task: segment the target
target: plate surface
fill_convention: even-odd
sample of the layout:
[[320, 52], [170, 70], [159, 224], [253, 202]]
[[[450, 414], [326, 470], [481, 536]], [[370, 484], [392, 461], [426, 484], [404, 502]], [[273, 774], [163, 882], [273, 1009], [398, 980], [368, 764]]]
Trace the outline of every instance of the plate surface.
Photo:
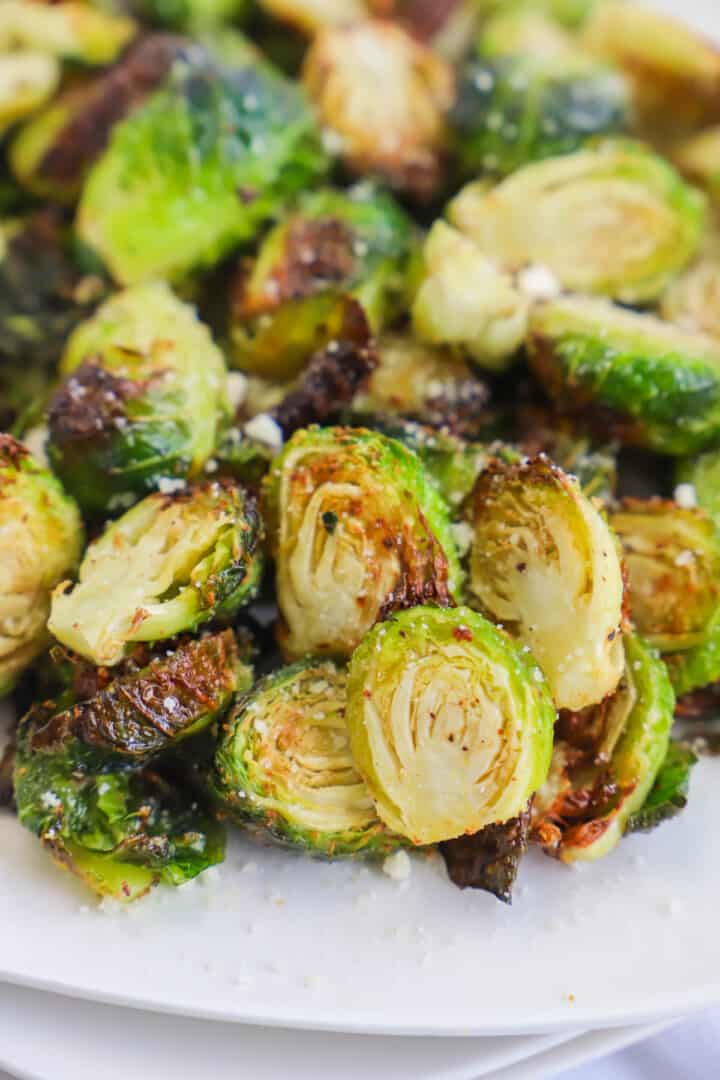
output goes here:
[[[80, 885], [54, 869], [35, 840], [8, 815], [0, 814], [0, 979], [107, 1002], [129, 1004], [200, 1017], [351, 1032], [454, 1035], [546, 1032], [644, 1022], [673, 1016], [720, 1000], [720, 936], [716, 931], [720, 873], [720, 831], [715, 827], [720, 787], [720, 761], [702, 761], [694, 773], [689, 810], [651, 836], [632, 837], [602, 863], [570, 870], [534, 853], [526, 860], [513, 909], [505, 908], [488, 895], [454, 890], [437, 862], [416, 857], [411, 881], [397, 884], [372, 868], [314, 862], [237, 838], [221, 871], [174, 893], [162, 891], [122, 913], [99, 910]], [[679, 11], [707, 31], [720, 36], [716, 0], [661, 1], [659, 7]]]

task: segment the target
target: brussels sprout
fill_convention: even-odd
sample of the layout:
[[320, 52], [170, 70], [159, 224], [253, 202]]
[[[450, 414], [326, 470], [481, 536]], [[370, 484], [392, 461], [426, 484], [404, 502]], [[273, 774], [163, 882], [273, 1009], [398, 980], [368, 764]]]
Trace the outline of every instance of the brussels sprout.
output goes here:
[[269, 533], [276, 561], [277, 598], [283, 620], [279, 635], [282, 650], [289, 659], [310, 655], [349, 655], [376, 621], [393, 610], [425, 601], [448, 605], [459, 589], [461, 576], [446, 506], [415, 454], [393, 439], [359, 428], [312, 428], [296, 433], [274, 463], [263, 493]]
[[421, 199], [430, 199], [442, 184], [446, 149], [445, 114], [453, 102], [453, 72], [446, 62], [408, 34], [402, 27], [378, 20], [365, 20], [346, 26], [321, 30], [309, 49], [303, 68], [303, 82], [318, 111], [322, 123], [332, 136], [344, 163], [352, 173], [371, 174], [383, 178], [390, 186]]
[[662, 653], [684, 652], [703, 643], [709, 623], [720, 608], [720, 536], [710, 518], [701, 510], [683, 508], [672, 502], [658, 499], [624, 499], [619, 509], [610, 515], [610, 524], [621, 541], [629, 582], [630, 606], [634, 623], [642, 636]]
[[645, 804], [667, 755], [675, 701], [665, 665], [641, 639], [631, 634], [624, 637], [625, 673], [615, 695], [580, 714], [560, 715], [549, 782], [537, 795], [533, 805], [534, 835], [547, 852], [568, 863], [599, 858], [611, 852]]
[[367, 15], [367, 6], [364, 0], [334, 0], [329, 4], [324, 0], [259, 0], [259, 5], [262, 10], [275, 17], [296, 27], [305, 33], [312, 34], [326, 27], [339, 26], [362, 19]]
[[11, 144], [9, 158], [15, 178], [32, 194], [62, 203], [74, 203], [91, 168], [108, 145], [114, 126], [135, 109], [167, 78], [173, 63], [188, 44], [183, 38], [156, 34], [140, 38], [110, 70], [90, 80], [73, 84], [48, 106], [24, 125]]
[[332, 337], [335, 311], [341, 319], [344, 310], [335, 298], [347, 294], [357, 300], [375, 331], [402, 312], [407, 297], [409, 268], [415, 249], [415, 232], [411, 221], [390, 195], [364, 183], [344, 192], [327, 189], [307, 194], [296, 209], [266, 236], [252, 265], [243, 264], [232, 302], [231, 333], [235, 360], [241, 368], [275, 378], [289, 378], [296, 374], [312, 351]]
[[628, 128], [629, 108], [627, 84], [622, 76], [589, 58], [553, 25], [543, 28], [542, 16], [529, 15], [530, 27], [526, 27], [528, 17], [502, 16], [488, 26], [479, 43], [479, 55], [468, 61], [461, 73], [456, 101], [450, 116], [462, 170], [467, 176], [483, 172], [506, 176], [527, 163], [572, 152], [596, 135], [618, 133]]
[[218, 475], [232, 478], [242, 485], [255, 490], [267, 472], [275, 454], [273, 448], [252, 438], [236, 427], [229, 427], [222, 435], [211, 460], [216, 463]]
[[687, 804], [691, 768], [697, 763], [697, 756], [690, 747], [681, 743], [670, 742], [665, 759], [657, 775], [652, 788], [641, 808], [629, 818], [627, 832], [650, 831], [664, 821], [676, 816]]
[[614, 447], [608, 445], [596, 447], [587, 438], [579, 437], [571, 430], [563, 430], [556, 416], [550, 414], [548, 421], [551, 427], [525, 432], [519, 447], [524, 457], [534, 457], [541, 453], [545, 454], [566, 473], [570, 474], [576, 478], [584, 495], [588, 498], [599, 499], [606, 503], [610, 502], [615, 494], [617, 483], [617, 463]]
[[30, 410], [42, 411], [63, 342], [77, 322], [89, 315], [105, 290], [104, 282], [95, 275], [83, 275], [66, 252], [65, 232], [60, 219], [48, 211], [42, 211], [20, 223], [0, 225], [0, 428], [11, 428], [23, 413]]
[[18, 734], [14, 781], [17, 810], [21, 823], [38, 836], [56, 863], [78, 875], [95, 892], [125, 902], [139, 898], [158, 882], [179, 885], [224, 859], [224, 831], [219, 824], [152, 771], [87, 771], [64, 748], [56, 752], [33, 751], [30, 745], [36, 722], [45, 720], [46, 710], [42, 708], [23, 719]]
[[572, 29], [580, 27], [598, 5], [606, 2], [606, 0], [512, 0], [510, 6], [506, 0], [479, 0], [479, 9], [485, 14], [491, 14], [498, 11], [506, 11], [509, 6], [512, 13], [517, 12], [524, 20], [530, 13], [541, 17], [546, 26], [550, 19], [562, 26]]
[[324, 172], [327, 163], [311, 113], [297, 88], [259, 63], [226, 70], [213, 62], [205, 51], [195, 45], [174, 64], [168, 81], [114, 129], [111, 145], [94, 165], [84, 187], [78, 211], [77, 228], [80, 238], [103, 259], [119, 282], [129, 284], [154, 277], [177, 278], [196, 267], [210, 265], [238, 243], [251, 240], [268, 217], [278, 212], [288, 198], [309, 185]]
[[217, 481], [172, 494], [150, 494], [110, 526], [88, 547], [79, 570], [78, 583], [68, 591], [69, 582], [55, 590], [48, 627], [59, 641], [99, 665], [113, 666], [120, 662], [131, 644], [143, 641], [159, 641], [196, 628], [214, 618], [230, 618], [256, 594], [262, 570], [260, 522], [252, 499], [229, 481]]
[[471, 239], [442, 222], [437, 222], [430, 232], [424, 250], [425, 274], [412, 307], [413, 328], [420, 339], [431, 344], [451, 346], [468, 354], [480, 368], [498, 371], [506, 368], [516, 355], [526, 333], [529, 301], [513, 284], [509, 276], [498, 268]]
[[236, 638], [231, 629], [195, 639], [179, 640], [172, 648], [155, 655], [145, 667], [119, 676], [91, 697], [58, 712], [34, 726], [28, 743], [32, 751], [57, 752], [67, 749], [72, 751], [73, 760], [95, 764], [121, 759], [133, 764], [145, 764], [151, 757], [204, 730], [227, 710], [235, 694], [247, 690], [252, 684], [252, 669], [242, 662]]
[[484, 184], [470, 184], [455, 198], [449, 210], [452, 223], [475, 241], [485, 253], [511, 270], [529, 263], [546, 266], [563, 287], [580, 292], [603, 294], [632, 305], [653, 301], [689, 261], [699, 245], [705, 221], [705, 200], [701, 193], [684, 183], [672, 166], [641, 144], [625, 139], [605, 139], [574, 153], [526, 166], [491, 190]]
[[90, 65], [103, 65], [111, 62], [135, 34], [136, 26], [133, 20], [96, 10], [88, 4], [77, 2], [62, 2], [49, 5], [35, 0], [3, 0], [0, 27], [0, 53], [27, 49]]
[[714, 127], [683, 141], [672, 148], [672, 157], [678, 168], [695, 182], [706, 188], [715, 201], [720, 203], [720, 127]]
[[662, 297], [659, 310], [662, 317], [670, 322], [687, 329], [720, 338], [720, 250], [715, 237], [712, 243], [686, 271], [673, 281]]
[[716, 523], [720, 528], [720, 449], [711, 449], [703, 453], [679, 461], [676, 475], [679, 484], [688, 485], [685, 489], [689, 495], [691, 503], [700, 506]]
[[[356, 396], [353, 402], [354, 412], [362, 417], [402, 417], [435, 427], [449, 428], [457, 435], [474, 435], [487, 419], [488, 386], [472, 373], [466, 361], [448, 349], [432, 347], [417, 341], [407, 334], [393, 333], [379, 337], [377, 349], [378, 365], [372, 373], [366, 390]], [[374, 422], [368, 422], [366, 426], [375, 427]]]
[[25, 51], [0, 57], [0, 136], [4, 133], [10, 126], [33, 112], [47, 101], [54, 93], [58, 85], [60, 77], [60, 65], [56, 59], [43, 53]]
[[197, 32], [230, 21], [242, 20], [249, 7], [249, 0], [129, 0], [127, 6], [134, 16], [153, 25], [175, 29], [190, 29]]
[[648, 7], [617, 0], [608, 0], [598, 4], [583, 31], [582, 43], [593, 52], [624, 71], [633, 86], [635, 107], [643, 122], [665, 135], [675, 127], [681, 130], [696, 127], [704, 122], [720, 118], [720, 50], [711, 42], [699, 36], [682, 21]]
[[53, 468], [87, 515], [105, 515], [168, 483], [198, 476], [214, 450], [219, 423], [228, 412], [224, 358], [191, 308], [179, 301], [164, 283], [155, 282], [132, 287], [106, 301], [90, 320], [78, 326], [68, 341], [60, 367], [65, 377], [50, 404], [48, 453]]
[[528, 847], [530, 831], [530, 811], [526, 811], [502, 824], [490, 825], [474, 835], [458, 837], [439, 845], [452, 882], [460, 888], [479, 888], [490, 892], [500, 900], [508, 904], [512, 902], [512, 888], [516, 879], [520, 862]]
[[0, 435], [0, 698], [9, 692], [20, 674], [47, 645], [46, 625], [52, 590], [75, 566], [81, 553], [83, 540], [82, 526], [76, 506], [63, 492], [57, 480], [46, 470], [38, 465], [24, 447], [8, 435]]
[[354, 765], [345, 721], [347, 671], [330, 660], [302, 661], [268, 675], [236, 703], [221, 730], [211, 782], [221, 806], [240, 823], [260, 823], [278, 840], [313, 853], [336, 857], [346, 855], [385, 855], [401, 846], [402, 840], [388, 831], [377, 816], [370, 793]]
[[542, 456], [527, 462], [511, 463], [493, 462], [480, 474], [473, 494], [470, 518], [474, 533], [470, 558], [469, 590], [473, 600], [486, 615], [500, 623], [532, 651], [549, 682], [557, 708], [580, 709], [598, 702], [615, 689], [623, 672], [623, 575], [614, 539], [602, 516], [582, 493], [577, 482]]
[[692, 453], [715, 441], [720, 433], [720, 341], [673, 326], [650, 315], [625, 311], [604, 301], [567, 298], [541, 305], [531, 314], [528, 347], [531, 367], [557, 406], [600, 429], [605, 437], [615, 438], [624, 443], [672, 455]]
[[389, 827], [417, 844], [433, 843], [480, 831], [485, 826], [505, 822], [523, 812], [530, 796], [546, 779], [551, 753], [554, 710], [543, 674], [508, 637], [476, 613], [462, 607], [450, 610], [422, 607], [400, 613], [373, 629], [352, 656], [349, 673], [347, 718], [353, 756], [372, 793], [379, 816]]

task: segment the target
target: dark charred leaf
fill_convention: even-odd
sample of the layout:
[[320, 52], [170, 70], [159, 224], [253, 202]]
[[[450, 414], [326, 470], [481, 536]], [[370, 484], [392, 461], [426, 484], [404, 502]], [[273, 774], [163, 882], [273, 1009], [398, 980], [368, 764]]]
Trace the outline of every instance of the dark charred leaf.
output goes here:
[[516, 879], [520, 861], [529, 847], [530, 813], [529, 807], [523, 814], [504, 823], [490, 826], [471, 836], [462, 836], [440, 844], [440, 850], [445, 861], [450, 879], [460, 888], [473, 888], [488, 891], [505, 903], [511, 904], [512, 898], [512, 889]]

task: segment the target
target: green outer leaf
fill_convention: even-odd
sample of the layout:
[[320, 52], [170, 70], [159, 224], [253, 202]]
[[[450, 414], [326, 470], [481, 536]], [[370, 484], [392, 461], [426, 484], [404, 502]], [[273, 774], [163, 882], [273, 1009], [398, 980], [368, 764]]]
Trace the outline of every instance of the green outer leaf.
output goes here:
[[698, 760], [697, 756], [690, 747], [682, 743], [670, 742], [666, 756], [657, 774], [654, 784], [641, 808], [628, 819], [627, 832], [649, 831], [665, 821], [675, 816], [686, 806], [691, 770]]
[[678, 461], [676, 473], [677, 483], [690, 483], [694, 488], [698, 505], [712, 517], [716, 524], [720, 527], [720, 450], [713, 448], [698, 455]]
[[680, 696], [720, 680], [720, 606], [706, 629], [704, 642], [680, 654], [674, 654], [666, 659], [671, 678], [676, 694]]

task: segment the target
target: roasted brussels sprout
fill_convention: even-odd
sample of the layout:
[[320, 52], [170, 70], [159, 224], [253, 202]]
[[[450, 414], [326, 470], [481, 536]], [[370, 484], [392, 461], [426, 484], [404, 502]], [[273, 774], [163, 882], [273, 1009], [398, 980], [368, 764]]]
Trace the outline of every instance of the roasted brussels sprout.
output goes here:
[[656, 299], [673, 277], [683, 269], [698, 248], [705, 222], [705, 199], [701, 193], [687, 185], [667, 162], [642, 145], [626, 139], [604, 139], [577, 152], [526, 166], [490, 190], [484, 182], [467, 185], [450, 205], [450, 219], [455, 226], [475, 240], [483, 252], [512, 270], [529, 263], [547, 266], [562, 287], [580, 292], [602, 294], [629, 304], [642, 304]]
[[101, 65], [109, 63], [116, 57], [136, 32], [136, 25], [132, 19], [99, 11], [87, 3], [77, 2], [64, 2], [49, 4], [34, 0], [3, 0], [0, 28], [0, 53], [26, 49], [89, 65]]
[[282, 619], [279, 633], [282, 650], [289, 659], [312, 655], [349, 655], [376, 621], [393, 610], [426, 601], [449, 605], [459, 589], [461, 576], [446, 505], [415, 454], [397, 441], [363, 429], [312, 428], [296, 433], [276, 460], [265, 483], [264, 502], [270, 540], [276, 562], [277, 597]]
[[106, 148], [114, 127], [144, 101], [167, 78], [173, 63], [189, 43], [178, 36], [155, 34], [139, 38], [110, 70], [88, 81], [73, 83], [60, 96], [23, 126], [11, 144], [9, 158], [16, 180], [34, 194], [61, 203], [74, 203], [90, 169]]
[[330, 660], [301, 661], [267, 676], [235, 704], [221, 729], [211, 783], [222, 808], [242, 823], [260, 823], [279, 841], [315, 853], [333, 857], [353, 855], [385, 855], [397, 849], [404, 841], [386, 829], [376, 814], [371, 796], [353, 762], [345, 718], [347, 671]]
[[[199, 809], [192, 795], [185, 798], [153, 771], [87, 771], [64, 748], [57, 751], [33, 750], [30, 745], [37, 717], [32, 711], [19, 726], [14, 781], [16, 807], [21, 823], [40, 838], [47, 851], [60, 866], [72, 871], [97, 893], [123, 902], [135, 900], [160, 881], [178, 886], [224, 858], [224, 830], [212, 817]], [[40, 723], [45, 719], [46, 709], [38, 709]]]
[[164, 283], [154, 282], [133, 287], [112, 297], [86, 322], [77, 327], [67, 343], [60, 368], [65, 377], [50, 403], [48, 456], [54, 469], [87, 515], [103, 515], [128, 506], [146, 493], [199, 475], [213, 452], [221, 419], [229, 414], [224, 358], [191, 308], [178, 300]]
[[[488, 26], [479, 43], [479, 54], [467, 62], [461, 73], [456, 101], [450, 116], [462, 172], [469, 176], [482, 172], [504, 176], [529, 163], [574, 151], [594, 136], [626, 131], [629, 120], [629, 95], [624, 77], [593, 60], [562, 35], [553, 24], [543, 28], [543, 18], [530, 14], [531, 27], [526, 26], [528, 17], [500, 16]], [[553, 43], [543, 49], [536, 40], [544, 35]]]
[[462, 607], [450, 610], [422, 607], [397, 614], [373, 629], [354, 653], [350, 665], [347, 718], [354, 758], [372, 793], [380, 817], [389, 827], [417, 844], [433, 843], [480, 831], [485, 826], [504, 822], [522, 813], [531, 795], [545, 782], [550, 760], [555, 712], [542, 672], [507, 636], [476, 613]]
[[388, 22], [368, 20], [321, 31], [309, 49], [302, 72], [304, 84], [344, 162], [351, 172], [379, 176], [392, 187], [423, 200], [434, 196], [442, 184], [446, 151], [446, 113], [453, 101], [453, 72], [443, 59], [421, 44], [401, 27]]
[[582, 493], [577, 482], [542, 456], [527, 462], [509, 463], [494, 461], [480, 474], [472, 498], [470, 520], [474, 533], [470, 557], [469, 591], [473, 603], [531, 650], [549, 682], [557, 707], [577, 710], [597, 703], [614, 690], [623, 672], [623, 575], [615, 541], [602, 515]]
[[24, 447], [7, 435], [0, 435], [0, 698], [8, 693], [21, 673], [39, 654], [48, 643], [46, 625], [52, 590], [75, 566], [81, 554], [83, 539], [82, 525], [76, 506], [64, 493], [55, 477], [37, 464]]
[[618, 0], [607, 0], [597, 5], [583, 31], [582, 43], [597, 55], [619, 67], [633, 84], [635, 109], [648, 129], [667, 135], [672, 129], [689, 130], [720, 117], [720, 50], [711, 42], [699, 36], [682, 21], [648, 7]]
[[48, 211], [39, 211], [26, 220], [0, 226], [0, 429], [12, 428], [29, 413], [40, 415], [47, 399], [61, 349], [68, 334], [80, 320], [89, 316], [105, 290], [105, 283], [96, 275], [82, 273], [69, 254], [65, 229], [59, 217]]
[[599, 858], [613, 850], [635, 816], [643, 807], [666, 758], [673, 719], [675, 699], [665, 665], [651, 648], [635, 635], [624, 636], [625, 672], [616, 693], [591, 709], [560, 716], [549, 780], [536, 796], [533, 806], [534, 836], [547, 852], [568, 863]]
[[529, 359], [533, 370], [557, 406], [602, 430], [603, 436], [670, 455], [680, 455], [697, 451], [716, 440], [720, 432], [720, 341], [673, 326], [650, 315], [622, 310], [604, 301], [567, 298], [541, 305], [531, 315], [528, 342]]
[[177, 278], [196, 267], [212, 264], [236, 244], [251, 240], [268, 217], [278, 212], [291, 196], [308, 186], [326, 170], [327, 162], [312, 115], [297, 88], [259, 63], [230, 69], [218, 66], [200, 46], [194, 46], [174, 64], [168, 81], [114, 129], [112, 141], [90, 172], [79, 205], [77, 223], [78, 237], [102, 258], [118, 281], [128, 284], [155, 277]]
[[412, 308], [413, 327], [419, 338], [430, 344], [451, 346], [467, 354], [481, 369], [502, 370], [511, 363], [525, 338], [529, 301], [474, 241], [443, 222], [436, 222], [429, 235], [424, 250], [425, 272]]
[[31, 751], [53, 752], [70, 751], [74, 761], [93, 767], [120, 760], [139, 765], [180, 742], [204, 730], [227, 710], [235, 694], [248, 690], [252, 682], [252, 668], [243, 662], [233, 630], [228, 629], [214, 634], [172, 642], [172, 648], [161, 650], [144, 666], [113, 679], [91, 697], [59, 711], [36, 723], [28, 741]]
[[634, 624], [645, 640], [662, 653], [684, 652], [703, 643], [709, 624], [720, 607], [720, 537], [713, 522], [701, 509], [683, 509], [675, 503], [656, 498], [651, 500], [625, 499], [618, 510], [610, 514], [610, 524], [621, 541], [629, 582], [630, 607]]
[[126, 5], [134, 16], [152, 25], [182, 30], [192, 30], [200, 32], [209, 27], [240, 21], [244, 18], [250, 5], [248, 0], [125, 0]]
[[256, 594], [262, 570], [261, 527], [253, 500], [229, 481], [217, 481], [169, 494], [151, 494], [106, 529], [88, 548], [80, 567], [77, 585], [66, 583], [55, 591], [48, 627], [59, 641], [99, 665], [115, 666], [133, 643], [159, 641], [196, 628], [213, 618], [230, 618]]
[[291, 214], [266, 235], [252, 264], [243, 263], [232, 301], [231, 332], [235, 362], [243, 369], [274, 378], [290, 378], [296, 374], [311, 353], [334, 336], [342, 337], [342, 328], [333, 324], [345, 314], [339, 298], [347, 294], [358, 302], [375, 332], [403, 311], [408, 296], [410, 263], [415, 252], [415, 229], [410, 219], [390, 195], [369, 184], [360, 184], [346, 192], [327, 189], [307, 194]]
[[[378, 364], [372, 373], [366, 390], [356, 396], [352, 406], [356, 414], [370, 418], [366, 426], [375, 427], [377, 418], [400, 417], [436, 427], [451, 429], [456, 435], [474, 435], [487, 419], [489, 392], [487, 385], [473, 374], [466, 362], [450, 350], [426, 345], [403, 333], [392, 333], [380, 337], [377, 348]], [[384, 422], [379, 424], [381, 430], [385, 430]]]
[[16, 122], [26, 117], [44, 104], [53, 94], [57, 88], [60, 78], [60, 65], [56, 59], [43, 53], [26, 51], [18, 53], [0, 56], [0, 136]]

